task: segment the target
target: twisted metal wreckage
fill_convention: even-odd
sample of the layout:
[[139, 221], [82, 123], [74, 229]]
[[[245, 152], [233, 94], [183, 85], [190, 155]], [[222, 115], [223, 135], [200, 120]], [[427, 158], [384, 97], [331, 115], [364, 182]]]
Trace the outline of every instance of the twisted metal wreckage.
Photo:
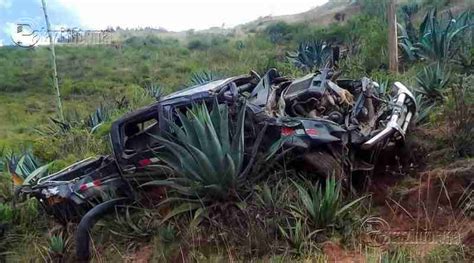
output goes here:
[[[80, 221], [76, 234], [76, 254], [79, 259], [89, 259], [89, 231], [96, 221], [115, 207], [137, 199], [138, 187], [146, 181], [150, 173], [156, 165], [162, 163], [154, 152], [162, 146], [151, 135], [166, 131], [171, 132], [169, 121], [177, 122], [177, 112], [185, 112], [195, 103], [206, 103], [210, 110], [217, 103], [236, 107], [243, 104], [246, 108], [245, 133], [245, 161], [251, 163], [256, 150], [262, 152], [277, 149], [292, 157], [292, 162], [314, 174], [325, 176], [335, 174], [341, 181], [356, 172], [373, 170], [377, 154], [391, 145], [403, 142], [408, 127], [416, 112], [416, 103], [413, 95], [401, 82], [394, 82], [392, 96], [384, 96], [379, 91], [379, 84], [367, 78], [359, 80], [340, 79], [335, 71], [326, 69], [295, 79], [280, 76], [276, 69], [271, 69], [262, 77], [255, 73], [218, 80], [184, 89], [164, 97], [151, 105], [125, 115], [112, 124], [110, 134], [113, 150], [111, 155], [83, 160], [51, 175], [38, 179], [34, 185], [21, 185], [17, 188], [20, 194], [37, 198], [47, 213], [54, 216], [59, 222]], [[105, 193], [114, 192], [114, 199]], [[273, 155], [274, 160], [283, 154]]]

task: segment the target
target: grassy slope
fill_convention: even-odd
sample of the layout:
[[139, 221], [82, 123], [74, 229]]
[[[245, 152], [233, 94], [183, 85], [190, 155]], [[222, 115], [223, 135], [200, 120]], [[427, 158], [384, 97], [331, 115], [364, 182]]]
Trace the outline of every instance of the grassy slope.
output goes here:
[[[274, 45], [265, 36], [257, 35], [240, 36], [212, 36], [188, 35], [177, 41], [170, 39], [158, 39], [151, 37], [132, 38], [116, 46], [84, 47], [58, 47], [57, 52], [61, 87], [67, 112], [77, 111], [82, 116], [89, 114], [102, 102], [109, 102], [124, 96], [134, 98], [142, 85], [149, 81], [154, 81], [165, 87], [165, 92], [170, 92], [185, 85], [193, 72], [204, 70], [216, 71], [226, 75], [232, 75], [245, 73], [252, 68], [262, 73], [267, 67], [275, 66], [287, 74], [294, 74], [296, 70], [285, 62], [285, 51], [296, 46], [292, 41]], [[4, 146], [15, 148], [22, 144], [27, 145], [38, 140], [38, 136], [33, 129], [43, 126], [49, 118], [55, 116], [55, 102], [50, 85], [49, 58], [47, 49], [39, 48], [32, 50], [0, 48], [0, 148]], [[95, 251], [95, 259], [113, 261], [129, 258], [151, 258], [157, 260], [162, 260], [171, 254], [181, 255], [177, 242], [165, 243], [161, 232], [149, 240], [136, 242], [114, 236], [107, 231], [115, 222], [99, 225], [96, 240], [98, 247]], [[390, 223], [408, 222], [406, 227], [412, 227], [415, 223], [408, 215], [399, 209], [395, 215], [388, 207], [382, 207], [387, 197], [396, 198], [403, 191], [411, 192], [413, 196], [402, 196], [409, 199], [406, 203], [417, 204], [407, 212], [414, 213], [422, 207], [417, 197], [421, 186], [408, 184], [417, 180], [409, 177], [405, 180], [393, 181], [394, 172], [386, 175], [390, 183], [380, 182], [385, 189], [377, 195], [382, 201], [380, 209], [386, 218], [391, 218]], [[22, 233], [14, 243], [20, 245], [13, 251], [19, 254], [22, 262], [38, 258], [48, 243], [45, 232], [52, 228], [51, 223], [41, 220], [40, 229], [28, 225], [20, 227]], [[188, 251], [195, 260], [224, 261], [234, 258], [232, 248], [217, 247], [217, 251], [205, 247]], [[435, 136], [430, 136], [431, 143], [438, 143], [446, 134], [437, 132], [438, 119], [430, 125], [429, 131], [434, 130]], [[380, 251], [357, 251], [367, 258], [379, 259]], [[294, 258], [286, 255], [280, 256], [264, 255], [263, 260], [270, 258], [277, 261], [287, 261]], [[67, 157], [65, 161], [70, 162], [82, 157], [82, 153], [76, 153]], [[413, 72], [409, 72], [396, 78], [413, 81]], [[317, 252], [308, 257], [322, 262], [324, 256]], [[428, 166], [439, 165], [440, 157], [429, 160]], [[21, 214], [30, 215], [27, 207], [22, 206]], [[199, 45], [193, 47], [189, 44], [194, 40], [198, 40]], [[26, 216], [22, 222], [35, 222]], [[435, 253], [459, 253], [448, 250]], [[448, 143], [444, 142], [438, 147], [445, 148]], [[325, 253], [333, 256], [331, 251], [324, 249]], [[8, 183], [0, 183], [1, 188]], [[434, 153], [437, 149], [428, 149]], [[428, 167], [426, 174], [431, 174]], [[103, 240], [106, 245], [100, 246]], [[407, 174], [395, 174], [401, 176]]]
[[[222, 37], [217, 37], [212, 40], [201, 37], [204, 46], [191, 51], [182, 43], [175, 40], [162, 40], [155, 37], [145, 39], [133, 39], [118, 48], [113, 46], [85, 47], [62, 46], [57, 48], [57, 61], [62, 95], [66, 112], [77, 111], [82, 117], [91, 112], [104, 101], [112, 101], [123, 96], [132, 96], [138, 87], [148, 82], [156, 82], [165, 87], [165, 92], [170, 92], [186, 85], [191, 73], [201, 70], [211, 70], [226, 75], [245, 74], [251, 69], [262, 71], [269, 65], [274, 65], [278, 51], [264, 38], [250, 38], [243, 41], [245, 48], [239, 51], [237, 41]], [[30, 50], [15, 48], [0, 48], [0, 115], [2, 122], [0, 130], [0, 145], [11, 147], [33, 139], [34, 135], [33, 129], [44, 124], [49, 117], [54, 117], [55, 106], [54, 93], [51, 87], [49, 64], [49, 54], [44, 46]]]

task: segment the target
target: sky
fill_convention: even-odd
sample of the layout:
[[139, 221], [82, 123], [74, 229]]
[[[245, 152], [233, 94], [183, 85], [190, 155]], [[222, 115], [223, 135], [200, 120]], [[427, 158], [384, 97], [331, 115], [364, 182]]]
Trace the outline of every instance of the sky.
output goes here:
[[[114, 27], [129, 28], [146, 27], [163, 28], [174, 31], [193, 29], [199, 30], [217, 26], [227, 28], [254, 20], [262, 16], [300, 13], [327, 2], [327, 0], [213, 0], [134, 0], [46, 0], [49, 18], [53, 28], [75, 28], [101, 30], [110, 26]], [[28, 22], [38, 28], [45, 28], [44, 18], [41, 6], [41, 0], [0, 0], [0, 45], [12, 45], [11, 34], [16, 31], [18, 22]]]

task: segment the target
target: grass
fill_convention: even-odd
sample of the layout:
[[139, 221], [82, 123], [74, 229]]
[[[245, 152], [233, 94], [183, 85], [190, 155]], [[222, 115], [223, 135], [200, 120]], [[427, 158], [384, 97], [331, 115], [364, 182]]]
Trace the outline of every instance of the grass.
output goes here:
[[[125, 113], [153, 102], [155, 96], [172, 92], [192, 82], [206, 81], [215, 77], [211, 72], [223, 77], [247, 73], [253, 69], [262, 75], [269, 67], [277, 67], [284, 75], [301, 76], [302, 72], [286, 59], [287, 51], [295, 50], [300, 42], [317, 40], [329, 43], [344, 42], [349, 48], [349, 56], [339, 63], [347, 76], [360, 78], [365, 74], [388, 83], [398, 79], [410, 86], [416, 85], [416, 77], [427, 64], [422, 61], [415, 63], [403, 61], [401, 74], [393, 75], [383, 70], [388, 56], [382, 47], [386, 45], [386, 29], [381, 17], [373, 17], [362, 14], [344, 24], [323, 28], [317, 26], [277, 24], [265, 31], [241, 36], [211, 36], [194, 33], [184, 40], [164, 39], [153, 36], [128, 38], [118, 48], [111, 46], [61, 46], [57, 48], [60, 83], [66, 113], [79, 123], [63, 134], [39, 134], [36, 129], [47, 128], [50, 118], [55, 117], [55, 104], [50, 79], [48, 50], [42, 47], [30, 50], [0, 47], [0, 149], [17, 152], [29, 148], [45, 163], [54, 161], [50, 170], [55, 171], [82, 158], [110, 152], [107, 135], [111, 122]], [[346, 199], [336, 182], [302, 184], [292, 170], [272, 170], [267, 174], [254, 176], [260, 178], [254, 182], [233, 180], [241, 169], [236, 168], [225, 179], [213, 165], [232, 166], [218, 158], [211, 158], [207, 167], [192, 167], [191, 171], [181, 171], [191, 187], [191, 195], [212, 208], [206, 211], [202, 203], [192, 202], [194, 208], [162, 205], [159, 209], [147, 207], [129, 207], [99, 222], [94, 232], [94, 262], [119, 261], [144, 255], [155, 261], [171, 261], [181, 259], [193, 261], [243, 261], [266, 262], [308, 261], [323, 262], [328, 259], [324, 252], [324, 241], [330, 240], [338, 244], [343, 251], [355, 251], [370, 262], [409, 262], [415, 260], [438, 262], [463, 261], [470, 253], [462, 246], [438, 245], [421, 255], [403, 246], [371, 249], [358, 240], [358, 220], [365, 215], [354, 206], [364, 206], [358, 198], [352, 202]], [[0, 174], [0, 223], [9, 227], [5, 236], [0, 236], [0, 260], [29, 261], [66, 257], [74, 252], [66, 236], [48, 232], [53, 223], [44, 217], [34, 199], [12, 205], [11, 184], [6, 174]], [[440, 126], [452, 116], [469, 116], [472, 104], [467, 88], [454, 89], [451, 83], [434, 86], [447, 98], [426, 117], [430, 127]], [[451, 148], [459, 154], [454, 158], [472, 156], [472, 148], [468, 148], [470, 118], [453, 123], [453, 140], [434, 138], [441, 148]], [[404, 182], [387, 191], [395, 200], [389, 204], [403, 214], [402, 207], [414, 218], [413, 212], [402, 201], [420, 182], [416, 178]], [[107, 107], [107, 116], [99, 116], [87, 126], [84, 122], [101, 104]], [[208, 180], [196, 188], [195, 171], [225, 181]], [[188, 147], [183, 134], [177, 158], [188, 150], [195, 159], [199, 152]], [[216, 154], [212, 150], [198, 147], [201, 152], [199, 165]], [[164, 218], [164, 211], [182, 210], [181, 216]], [[207, 132], [215, 135], [218, 131], [207, 122]], [[440, 188], [440, 193], [450, 199], [446, 186]], [[423, 82], [438, 84], [436, 76]], [[174, 162], [177, 171], [184, 162]], [[214, 192], [204, 188], [218, 185]], [[241, 162], [232, 160], [233, 166], [239, 166]], [[454, 77], [458, 68], [452, 67]], [[219, 198], [219, 205], [211, 205]]]

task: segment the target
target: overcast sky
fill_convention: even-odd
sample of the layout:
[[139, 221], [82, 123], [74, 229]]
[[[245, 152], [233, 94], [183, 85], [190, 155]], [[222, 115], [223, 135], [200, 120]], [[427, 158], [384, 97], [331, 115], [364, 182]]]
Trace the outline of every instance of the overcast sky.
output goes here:
[[[154, 0], [59, 0], [46, 0], [51, 22], [55, 27], [79, 27], [85, 29], [104, 29], [108, 26], [127, 28], [144, 27], [162, 27], [169, 30], [178, 31], [190, 29], [204, 29], [215, 26], [220, 26], [230, 27], [253, 20], [262, 16], [300, 13], [327, 2], [327, 0], [228, 0]], [[18, 20], [32, 20], [41, 27], [45, 25], [41, 7], [41, 0], [0, 0], [0, 44], [10, 44], [10, 32], [16, 28], [15, 26]]]

